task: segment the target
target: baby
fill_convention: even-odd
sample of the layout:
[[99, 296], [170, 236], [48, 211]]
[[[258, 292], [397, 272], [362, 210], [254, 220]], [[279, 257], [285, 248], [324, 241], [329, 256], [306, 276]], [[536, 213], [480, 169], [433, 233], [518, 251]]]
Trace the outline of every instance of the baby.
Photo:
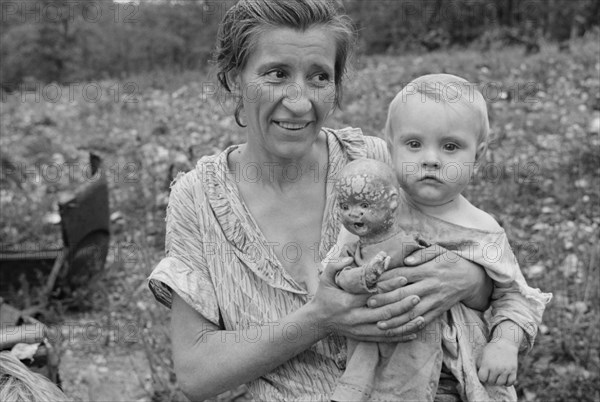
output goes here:
[[355, 258], [358, 267], [341, 270], [336, 279], [337, 285], [350, 292], [358, 293], [375, 290], [377, 277], [389, 266], [401, 266], [405, 256], [416, 249], [436, 243], [482, 266], [494, 282], [491, 318], [488, 323], [493, 333], [488, 343], [488, 326], [483, 321], [480, 313], [459, 304], [452, 307], [446, 315], [426, 327], [415, 341], [396, 344], [378, 344], [349, 341], [347, 367], [333, 395], [333, 400], [433, 400], [441, 383], [457, 383], [458, 397], [465, 401], [496, 400], [517, 400], [513, 385], [516, 379], [518, 352], [532, 346], [543, 311], [552, 296], [529, 287], [524, 280], [503, 230], [491, 216], [470, 204], [461, 194], [468, 184], [476, 162], [485, 153], [489, 131], [486, 106], [482, 95], [464, 79], [446, 74], [422, 76], [406, 86], [391, 103], [386, 126], [386, 136], [391, 147], [394, 169], [402, 190], [396, 188], [393, 174], [381, 163], [368, 160], [353, 161], [343, 169], [337, 187], [341, 218], [346, 229], [360, 238], [358, 244], [345, 250]]

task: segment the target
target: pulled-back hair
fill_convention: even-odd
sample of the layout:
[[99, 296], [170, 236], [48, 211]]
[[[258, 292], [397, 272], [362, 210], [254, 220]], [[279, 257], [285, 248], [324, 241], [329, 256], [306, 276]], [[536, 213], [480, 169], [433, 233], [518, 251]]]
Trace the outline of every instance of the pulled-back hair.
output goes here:
[[[303, 31], [316, 26], [323, 27], [329, 30], [335, 39], [336, 49], [334, 70], [335, 96], [335, 106], [340, 107], [342, 92], [342, 79], [345, 72], [347, 62], [353, 50], [355, 41], [355, 31], [350, 18], [341, 13], [333, 0], [240, 0], [227, 11], [219, 27], [214, 59], [217, 67], [217, 77], [220, 84], [227, 92], [232, 92], [232, 83], [228, 82], [227, 74], [232, 71], [238, 73], [243, 70], [251, 54], [256, 48], [258, 36], [264, 31], [274, 28], [290, 28]], [[239, 114], [242, 106], [240, 101], [236, 107], [235, 116], [237, 124], [242, 126], [239, 120]]]
[[478, 123], [477, 131], [478, 135], [477, 144], [485, 144], [486, 146], [478, 157], [483, 156], [489, 140], [490, 132], [489, 122], [486, 103], [484, 97], [475, 85], [460, 77], [449, 74], [427, 74], [419, 77], [407, 84], [396, 96], [390, 104], [387, 121], [384, 130], [387, 143], [391, 153], [393, 154], [393, 136], [392, 117], [393, 113], [402, 103], [406, 102], [406, 98], [411, 95], [419, 94], [423, 97], [445, 104], [452, 107], [461, 107], [469, 113], [473, 113], [476, 116]]

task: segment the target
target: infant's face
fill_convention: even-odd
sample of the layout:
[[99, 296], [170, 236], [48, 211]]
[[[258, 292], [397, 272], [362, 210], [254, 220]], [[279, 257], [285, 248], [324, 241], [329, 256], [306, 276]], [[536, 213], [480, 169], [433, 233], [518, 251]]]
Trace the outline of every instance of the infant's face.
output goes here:
[[467, 187], [474, 169], [478, 146], [477, 129], [479, 124], [475, 118], [474, 113], [470, 113], [461, 105], [447, 104], [415, 94], [407, 97], [393, 115], [392, 121], [394, 144], [394, 166], [402, 187], [414, 202], [421, 205], [432, 206], [444, 205], [457, 197]]
[[368, 176], [358, 176], [342, 177], [337, 185], [341, 220], [346, 229], [352, 233], [360, 237], [367, 237], [380, 234], [390, 229], [393, 223], [395, 207], [392, 204], [393, 200], [391, 192], [382, 185], [373, 184]]

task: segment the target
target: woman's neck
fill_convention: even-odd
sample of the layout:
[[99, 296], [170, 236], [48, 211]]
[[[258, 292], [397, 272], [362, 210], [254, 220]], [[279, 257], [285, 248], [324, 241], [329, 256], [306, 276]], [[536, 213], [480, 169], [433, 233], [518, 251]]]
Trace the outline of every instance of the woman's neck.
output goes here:
[[319, 140], [312, 145], [308, 153], [299, 158], [290, 159], [278, 157], [251, 143], [246, 143], [230, 154], [229, 159], [229, 168], [234, 170], [240, 175], [242, 180], [283, 190], [292, 187], [296, 187], [300, 184], [310, 182], [314, 183], [324, 181], [327, 173], [327, 146]]

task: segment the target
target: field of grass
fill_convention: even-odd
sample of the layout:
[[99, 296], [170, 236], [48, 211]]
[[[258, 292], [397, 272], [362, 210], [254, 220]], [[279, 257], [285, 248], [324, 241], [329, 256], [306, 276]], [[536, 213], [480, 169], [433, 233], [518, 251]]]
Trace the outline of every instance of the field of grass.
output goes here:
[[[434, 72], [454, 73], [480, 85], [488, 101], [494, 141], [466, 196], [476, 205], [493, 214], [505, 228], [529, 284], [554, 294], [532, 352], [521, 359], [517, 389], [522, 401], [600, 400], [600, 291], [600, 209], [600, 62], [598, 33], [571, 43], [569, 49], [560, 51], [554, 45], [543, 45], [539, 54], [525, 55], [522, 48], [508, 48], [486, 53], [467, 50], [443, 51], [420, 56], [380, 56], [358, 59], [347, 81], [343, 108], [335, 113], [328, 125], [333, 127], [356, 126], [371, 135], [380, 135], [390, 100], [405, 83], [419, 75]], [[117, 82], [82, 83], [75, 88], [59, 87], [60, 97], [48, 86], [2, 97], [0, 146], [15, 165], [43, 171], [45, 160], [70, 160], [90, 149], [103, 157], [110, 188], [110, 207], [113, 214], [111, 246], [104, 278], [74, 301], [87, 309], [86, 313], [66, 311], [66, 301], [53, 302], [47, 314], [55, 323], [85, 319], [111, 326], [134, 324], [134, 338], [124, 340], [113, 334], [87, 346], [96, 354], [135, 355], [147, 359], [148, 375], [140, 379], [146, 400], [180, 400], [171, 366], [168, 332], [168, 311], [153, 301], [144, 280], [163, 254], [164, 217], [170, 182], [176, 171], [190, 169], [196, 159], [243, 140], [243, 132], [234, 124], [231, 103], [214, 95], [214, 84], [209, 74], [188, 72], [180, 74], [154, 73]], [[43, 181], [34, 181], [29, 174], [19, 188], [2, 182], [2, 204], [7, 205], [25, 190], [50, 209], [59, 195]], [[66, 391], [85, 400], [85, 380], [65, 377]], [[37, 210], [30, 203], [11, 213], [32, 215]], [[230, 400], [243, 391], [227, 393], [218, 399]], [[70, 348], [69, 340], [63, 340], [63, 353]]]

